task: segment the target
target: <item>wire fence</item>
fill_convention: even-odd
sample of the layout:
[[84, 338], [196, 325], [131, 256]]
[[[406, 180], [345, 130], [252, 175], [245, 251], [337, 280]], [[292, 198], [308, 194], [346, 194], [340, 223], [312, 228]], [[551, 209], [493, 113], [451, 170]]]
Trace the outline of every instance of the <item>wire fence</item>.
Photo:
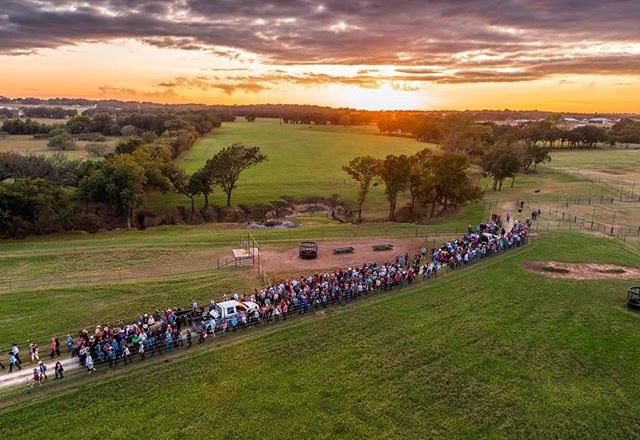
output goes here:
[[[614, 223], [604, 223], [597, 221], [593, 218], [586, 218], [566, 211], [549, 209], [542, 212], [542, 216], [536, 223], [536, 230], [568, 229], [569, 230], [588, 230], [599, 233], [618, 238], [626, 242], [628, 238], [636, 237], [640, 237], [640, 226], [615, 225], [615, 215], [613, 218]], [[545, 215], [554, 218], [554, 222], [542, 220]]]

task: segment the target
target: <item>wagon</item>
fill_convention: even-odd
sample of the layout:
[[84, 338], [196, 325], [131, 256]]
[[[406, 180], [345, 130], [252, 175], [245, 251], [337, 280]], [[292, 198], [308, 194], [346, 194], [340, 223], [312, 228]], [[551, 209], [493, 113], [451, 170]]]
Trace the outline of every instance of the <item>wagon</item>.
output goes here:
[[313, 259], [317, 258], [318, 254], [318, 246], [316, 242], [300, 242], [299, 245], [299, 257], [302, 259]]
[[640, 286], [635, 286], [637, 287], [632, 287], [628, 289], [628, 296], [627, 303], [629, 308], [632, 309], [636, 310], [640, 310]]
[[374, 251], [383, 251], [392, 250], [394, 246], [392, 245], [394, 244], [386, 243], [388, 244], [383, 244], [373, 245], [372, 247]]
[[352, 253], [356, 250], [352, 247], [339, 247], [341, 248], [337, 248], [333, 249], [333, 253], [336, 254], [341, 254]]

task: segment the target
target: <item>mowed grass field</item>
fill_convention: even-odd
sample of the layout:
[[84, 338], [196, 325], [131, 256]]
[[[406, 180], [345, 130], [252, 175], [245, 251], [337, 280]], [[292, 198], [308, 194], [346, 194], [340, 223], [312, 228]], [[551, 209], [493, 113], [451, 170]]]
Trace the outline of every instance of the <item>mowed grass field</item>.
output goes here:
[[[239, 120], [225, 124], [197, 142], [181, 159], [180, 164], [190, 173], [199, 168], [219, 150], [234, 143], [242, 143], [250, 146], [257, 145], [268, 155], [269, 161], [244, 172], [239, 179], [237, 190], [233, 194], [232, 203], [253, 206], [260, 206], [279, 199], [284, 195], [300, 199], [315, 197], [329, 198], [336, 192], [344, 201], [355, 202], [356, 186], [341, 167], [355, 157], [365, 155], [381, 158], [389, 154], [411, 154], [434, 145], [418, 142], [414, 139], [382, 136], [374, 126], [354, 127], [314, 126], [281, 123], [276, 119], [258, 119], [252, 123]], [[372, 189], [365, 206], [364, 216], [383, 218], [387, 215], [383, 184]], [[188, 200], [183, 196], [173, 194], [149, 198], [149, 205], [157, 209], [172, 209], [176, 204], [186, 206]], [[216, 187], [212, 200], [215, 204], [223, 204], [227, 201], [221, 190]], [[403, 197], [399, 207], [407, 200]]]
[[[109, 231], [92, 235], [68, 233], [0, 243], [0, 267], [4, 268], [0, 283], [0, 351], [13, 342], [26, 346], [28, 340], [35, 340], [44, 346], [52, 334], [76, 334], [79, 330], [104, 322], [115, 322], [162, 307], [187, 306], [194, 300], [202, 302], [241, 290], [248, 292], [262, 285], [254, 270], [217, 269], [216, 258], [231, 257], [231, 249], [240, 247], [240, 241], [247, 231], [241, 224], [206, 224], [158, 227], [140, 231]], [[370, 223], [359, 225], [343, 224], [319, 218], [303, 218], [300, 227], [284, 230], [252, 230], [263, 251], [284, 244], [291, 246], [302, 240], [342, 240], [346, 246], [362, 238], [379, 237], [382, 242], [393, 241], [394, 237], [428, 237], [438, 234], [438, 242], [460, 235], [467, 225], [480, 223], [488, 214], [483, 205], [473, 205], [462, 210], [442, 223], [426, 226], [412, 224]], [[111, 280], [116, 279], [119, 269], [136, 271], [139, 279], [113, 284]], [[106, 281], [88, 284], [68, 283], [77, 277], [99, 278], [102, 273]], [[20, 288], [21, 280], [33, 280], [26, 285], [39, 287]], [[41, 313], [47, 315], [47, 319], [33, 319]], [[201, 269], [194, 273], [189, 266]], [[307, 273], [292, 273], [297, 277]]]
[[[31, 396], [16, 396], [0, 409], [0, 438], [112, 438], [135, 437], [164, 438], [418, 438], [633, 438], [640, 435], [640, 370], [637, 363], [640, 353], [640, 315], [626, 309], [626, 289], [632, 282], [605, 280], [576, 281], [550, 278], [524, 270], [521, 263], [532, 260], [615, 263], [640, 268], [640, 254], [618, 241], [575, 233], [544, 232], [528, 246], [437, 279], [385, 294], [366, 298], [346, 306], [248, 332], [194, 348], [190, 355], [135, 363], [129, 367], [76, 380], [72, 375], [59, 384], [49, 385]], [[176, 292], [202, 285], [199, 281], [171, 285]]]

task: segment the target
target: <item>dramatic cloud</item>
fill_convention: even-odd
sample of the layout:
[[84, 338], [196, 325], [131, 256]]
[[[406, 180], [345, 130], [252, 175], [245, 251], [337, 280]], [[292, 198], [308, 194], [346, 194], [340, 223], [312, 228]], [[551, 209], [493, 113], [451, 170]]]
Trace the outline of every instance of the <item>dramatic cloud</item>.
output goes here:
[[[299, 84], [331, 82], [376, 87], [380, 80], [447, 83], [525, 81], [556, 75], [576, 74], [635, 75], [640, 74], [640, 4], [637, 0], [619, 1], [585, 0], [364, 0], [356, 1], [332, 0], [322, 1], [300, 0], [181, 0], [167, 1], [145, 0], [98, 0], [86, 1], [0, 0], [0, 53], [20, 55], [42, 49], [87, 42], [132, 38], [159, 47], [208, 52], [234, 60], [274, 65], [321, 65], [325, 64], [398, 66], [397, 75], [384, 75], [365, 69], [353, 77], [294, 76], [280, 79]], [[230, 94], [240, 90], [257, 93], [278, 77], [258, 79], [248, 76], [230, 81], [205, 80], [206, 88], [217, 88]], [[163, 83], [162, 87], [202, 87], [186, 79], [180, 84]], [[411, 89], [415, 85], [398, 85]]]

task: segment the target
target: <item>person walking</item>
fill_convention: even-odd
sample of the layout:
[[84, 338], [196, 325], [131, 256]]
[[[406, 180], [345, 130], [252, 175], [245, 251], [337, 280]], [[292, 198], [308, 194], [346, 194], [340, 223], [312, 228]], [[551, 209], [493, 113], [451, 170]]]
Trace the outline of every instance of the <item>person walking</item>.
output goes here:
[[55, 374], [55, 380], [64, 378], [64, 373], [63, 375], [64, 369], [60, 361], [57, 361], [54, 368]]
[[138, 345], [138, 352], [140, 356], [140, 359], [143, 360], [145, 359], [144, 350], [145, 352], [145, 344], [142, 342], [141, 341]]
[[41, 379], [41, 381], [43, 377], [43, 381], [44, 381], [48, 380], [48, 375], [46, 374], [47, 366], [41, 361], [39, 361], [38, 366], [39, 372], [40, 370]]
[[29, 351], [31, 359], [31, 362], [39, 361], [40, 360], [39, 355], [39, 347], [37, 343], [33, 342], [32, 341], [29, 345]]
[[129, 363], [132, 363], [131, 352], [128, 344], [125, 343], [122, 355], [122, 357], [124, 361], [124, 365], [125, 365], [127, 364], [127, 360]]
[[85, 365], [87, 369], [87, 370], [90, 374], [92, 371], [95, 371], [94, 362], [92, 357], [90, 353], [88, 353], [85, 359]]
[[4, 364], [2, 362], [0, 358], [0, 369], [4, 369], [3, 370], [6, 368]]
[[39, 372], [37, 368], [34, 368], [33, 370], [33, 374], [32, 378], [33, 382], [34, 385], [39, 384], [41, 385], [43, 383], [42, 380], [42, 376]]
[[[109, 347], [108, 354], [109, 364], [109, 368], [116, 367], [117, 367], [117, 361], [116, 354], [115, 350], [111, 347]], [[86, 359], [85, 362], [86, 364]]]
[[20, 357], [19, 353], [20, 351], [18, 347], [17, 348], [17, 344], [13, 343], [12, 346], [11, 352], [14, 356], [16, 360], [16, 365], [21, 366], [22, 363]]
[[56, 354], [59, 358], [61, 356], [60, 349], [60, 343], [58, 338], [54, 335], [51, 340], [51, 351], [50, 358], [53, 359]]
[[73, 358], [73, 338], [69, 335], [67, 335], [66, 342], [69, 354], [70, 352]]
[[22, 369], [17, 357], [16, 356], [14, 352], [9, 352], [9, 372], [10, 374], [13, 370], [14, 366], [18, 368], [18, 371]]

